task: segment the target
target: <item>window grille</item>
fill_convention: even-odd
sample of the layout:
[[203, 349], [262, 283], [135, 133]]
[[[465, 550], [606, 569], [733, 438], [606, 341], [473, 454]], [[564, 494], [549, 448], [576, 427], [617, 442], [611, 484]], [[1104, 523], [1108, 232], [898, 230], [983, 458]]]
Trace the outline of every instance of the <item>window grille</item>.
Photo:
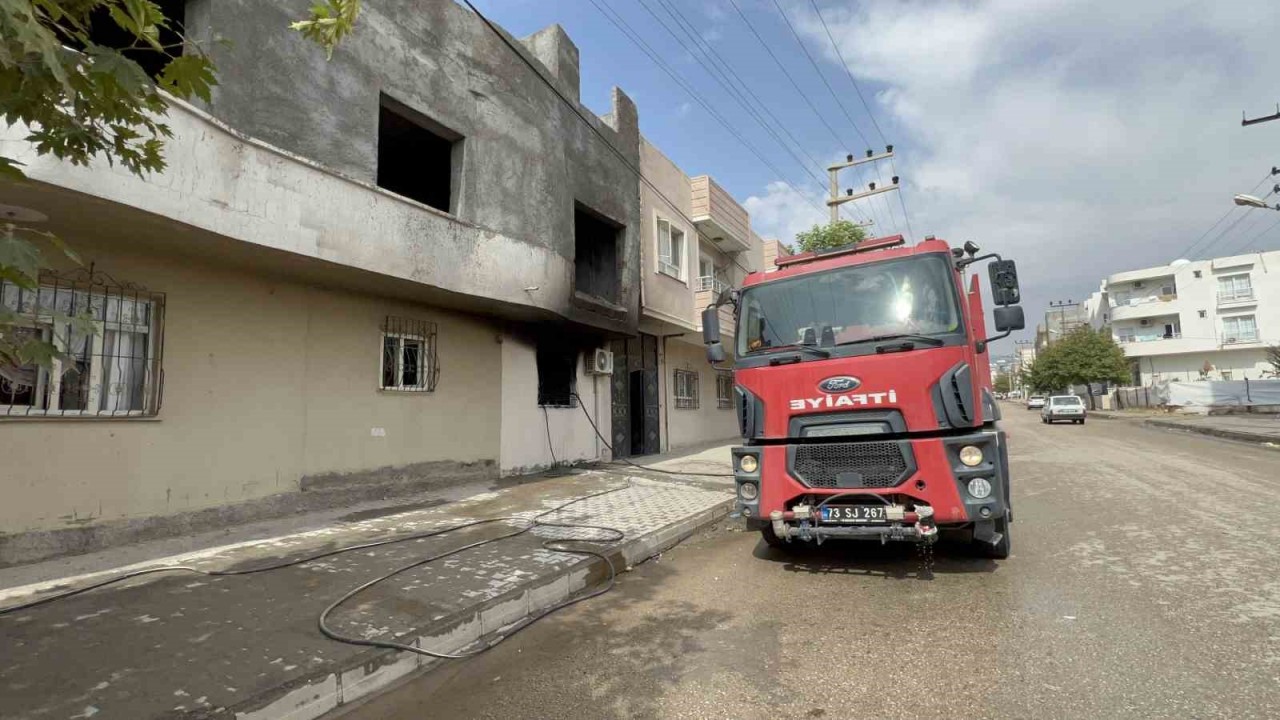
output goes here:
[[382, 330], [382, 345], [380, 375], [380, 387], [383, 391], [428, 392], [435, 390], [440, 370], [437, 357], [437, 342], [436, 323], [393, 316], [386, 316]]
[[[26, 349], [22, 357], [0, 358], [0, 416], [67, 417], [83, 418], [155, 416], [162, 400], [162, 357], [165, 296], [132, 283], [121, 282], [91, 266], [64, 273], [41, 272], [37, 288], [22, 287], [10, 281], [0, 280], [0, 312], [6, 321], [0, 327], [14, 346]], [[42, 349], [52, 352], [52, 360], [40, 364], [29, 351]]]
[[676, 369], [674, 373], [674, 392], [676, 408], [687, 409], [695, 409], [699, 408], [698, 373], [694, 371]]
[[575, 390], [579, 355], [578, 350], [564, 347], [555, 341], [549, 340], [538, 343], [535, 356], [538, 375], [538, 405], [546, 407], [576, 407], [577, 403]]
[[717, 375], [717, 405], [719, 409], [730, 409], [734, 407], [733, 396], [734, 381], [732, 373], [726, 372], [719, 372]]

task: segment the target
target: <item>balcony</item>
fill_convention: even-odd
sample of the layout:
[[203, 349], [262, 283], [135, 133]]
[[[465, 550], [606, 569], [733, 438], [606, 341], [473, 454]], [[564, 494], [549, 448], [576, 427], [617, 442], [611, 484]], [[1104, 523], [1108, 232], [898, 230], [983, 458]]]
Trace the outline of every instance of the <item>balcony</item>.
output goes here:
[[[695, 322], [699, 331], [702, 329], [701, 314], [705, 308], [712, 304], [718, 295], [718, 291], [714, 289], [715, 283], [710, 284], [712, 289], [703, 289], [699, 282], [699, 288], [695, 294], [694, 308], [695, 312]], [[727, 338], [735, 335], [733, 312], [731, 306], [724, 305], [719, 308], [721, 334]]]
[[1152, 342], [1161, 340], [1178, 339], [1182, 337], [1180, 332], [1168, 333], [1151, 333], [1143, 334], [1123, 335], [1117, 336], [1117, 342], [1122, 345], [1126, 345], [1134, 343]]
[[1257, 301], [1252, 289], [1244, 291], [1230, 292], [1219, 292], [1217, 296], [1217, 304], [1219, 308], [1230, 308], [1243, 307], [1251, 305], [1255, 305]]
[[697, 280], [695, 288], [696, 292], [711, 292], [716, 297], [730, 288], [729, 284], [716, 277], [710, 276], [699, 276]]
[[1169, 304], [1179, 299], [1176, 294], [1143, 293], [1145, 294], [1118, 294], [1110, 298], [1111, 321], [1121, 321], [1129, 319], [1149, 318], [1174, 313]]
[[748, 213], [724, 190], [706, 175], [691, 179], [692, 203], [692, 217], [699, 233], [710, 239], [721, 252], [732, 253], [750, 250], [750, 235]]

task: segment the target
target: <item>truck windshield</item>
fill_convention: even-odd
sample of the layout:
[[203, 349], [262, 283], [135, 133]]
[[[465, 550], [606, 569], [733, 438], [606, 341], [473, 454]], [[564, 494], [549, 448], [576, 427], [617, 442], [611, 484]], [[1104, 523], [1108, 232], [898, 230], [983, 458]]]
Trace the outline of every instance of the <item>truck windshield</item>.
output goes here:
[[873, 338], [900, 335], [932, 336], [960, 332], [961, 321], [952, 284], [951, 267], [944, 257], [935, 254], [852, 266], [773, 282], [746, 289], [740, 298], [738, 354], [760, 353], [796, 344], [830, 348]]

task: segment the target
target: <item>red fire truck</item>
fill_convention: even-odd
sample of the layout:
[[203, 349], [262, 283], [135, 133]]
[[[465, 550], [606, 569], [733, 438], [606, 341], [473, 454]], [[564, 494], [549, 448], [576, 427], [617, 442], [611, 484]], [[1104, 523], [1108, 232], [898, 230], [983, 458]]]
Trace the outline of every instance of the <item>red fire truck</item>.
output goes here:
[[[1010, 478], [1006, 436], [997, 423], [1001, 416], [991, 390], [988, 343], [1024, 326], [1015, 264], [994, 254], [981, 255], [973, 242], [956, 248], [931, 236], [911, 247], [897, 236], [866, 241], [833, 251], [779, 258], [777, 271], [750, 273], [740, 290], [726, 293], [702, 314], [709, 362], [724, 363], [728, 354], [720, 338], [718, 305], [733, 304], [736, 323], [734, 358], [736, 409], [744, 444], [732, 449], [738, 512], [776, 548], [843, 537], [932, 544], [941, 529], [962, 531], [990, 557], [1006, 558], [1010, 550]], [[965, 285], [966, 267], [987, 259], [997, 336], [988, 338], [978, 275]]]

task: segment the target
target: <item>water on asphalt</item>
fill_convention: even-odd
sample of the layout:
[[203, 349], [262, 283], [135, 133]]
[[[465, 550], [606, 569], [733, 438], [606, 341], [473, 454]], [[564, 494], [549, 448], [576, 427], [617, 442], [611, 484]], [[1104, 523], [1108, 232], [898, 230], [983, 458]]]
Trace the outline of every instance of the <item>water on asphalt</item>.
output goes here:
[[1280, 498], [1280, 451], [1155, 430], [1118, 420], [1048, 427], [1011, 405], [1006, 408], [1014, 476], [1013, 556], [1001, 562], [978, 557], [962, 544], [940, 544], [929, 573], [912, 547], [832, 543], [813, 553], [787, 554], [768, 549], [757, 537], [727, 523], [624, 575], [613, 593], [550, 618], [480, 658], [443, 666], [348, 712], [357, 718], [854, 718], [887, 717], [1098, 718], [1273, 718], [1280, 714], [1280, 536], [1273, 513]]

